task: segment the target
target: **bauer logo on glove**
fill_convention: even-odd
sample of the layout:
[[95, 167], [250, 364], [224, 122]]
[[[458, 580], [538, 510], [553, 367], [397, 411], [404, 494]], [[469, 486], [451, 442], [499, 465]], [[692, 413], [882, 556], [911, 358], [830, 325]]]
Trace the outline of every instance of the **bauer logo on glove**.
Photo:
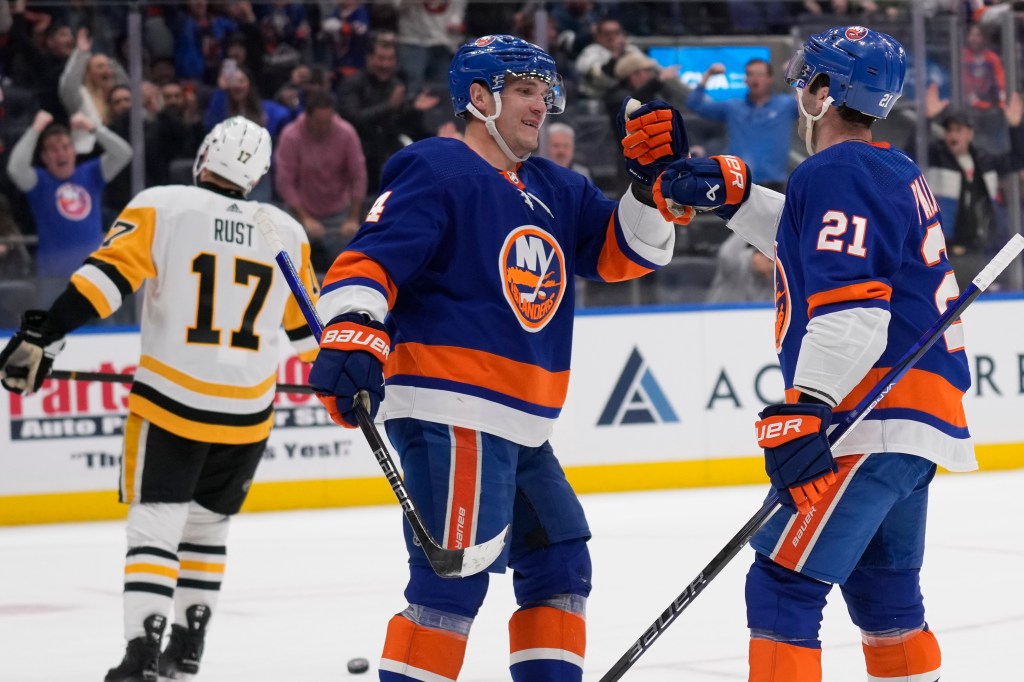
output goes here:
[[699, 211], [711, 210], [728, 221], [749, 197], [751, 192], [750, 169], [739, 157], [727, 155], [704, 158], [681, 159], [670, 164], [659, 179], [654, 193], [656, 205], [666, 218], [678, 223], [684, 207], [692, 207]]

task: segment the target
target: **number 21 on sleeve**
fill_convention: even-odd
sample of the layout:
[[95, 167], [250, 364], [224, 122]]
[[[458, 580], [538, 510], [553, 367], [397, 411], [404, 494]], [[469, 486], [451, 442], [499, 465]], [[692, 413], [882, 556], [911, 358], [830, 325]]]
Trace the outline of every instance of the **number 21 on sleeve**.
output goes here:
[[[825, 213], [823, 217], [823, 225], [818, 235], [817, 250], [822, 251], [842, 252], [845, 246], [846, 253], [861, 258], [866, 256], [865, 240], [867, 227], [867, 218], [855, 215], [849, 218], [843, 211], [831, 210]], [[853, 233], [848, 245], [846, 234], [852, 222]]]

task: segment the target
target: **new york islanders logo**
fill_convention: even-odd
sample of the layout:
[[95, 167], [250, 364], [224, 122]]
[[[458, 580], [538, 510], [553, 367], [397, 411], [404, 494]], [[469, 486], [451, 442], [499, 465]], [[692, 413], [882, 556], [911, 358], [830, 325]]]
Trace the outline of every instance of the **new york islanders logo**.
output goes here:
[[868, 28], [861, 26], [851, 26], [846, 29], [845, 36], [848, 40], [857, 41], [864, 39], [868, 34]]
[[783, 342], [791, 321], [791, 299], [785, 270], [776, 250], [775, 267], [775, 307], [776, 311], [775, 336], [776, 353], [781, 353]]
[[523, 329], [529, 332], [536, 332], [542, 329], [553, 317], [563, 296], [565, 283], [565, 259], [559, 244], [551, 234], [536, 226], [522, 226], [512, 231], [504, 241], [499, 260], [499, 271], [502, 279], [504, 295]]
[[58, 212], [66, 219], [77, 221], [84, 219], [91, 212], [91, 198], [89, 194], [83, 187], [71, 182], [67, 182], [60, 185], [55, 192], [55, 201]]

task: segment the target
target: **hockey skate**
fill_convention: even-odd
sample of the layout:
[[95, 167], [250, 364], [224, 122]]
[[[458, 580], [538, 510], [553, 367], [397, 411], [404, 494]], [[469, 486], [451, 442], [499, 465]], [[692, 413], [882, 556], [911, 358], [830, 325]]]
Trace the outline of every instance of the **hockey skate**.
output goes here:
[[186, 626], [173, 623], [167, 647], [161, 654], [159, 668], [159, 682], [188, 680], [198, 673], [199, 665], [203, 651], [206, 626], [211, 614], [209, 607], [202, 604], [189, 606], [186, 612]]
[[155, 614], [146, 618], [143, 623], [145, 634], [128, 642], [125, 656], [118, 666], [109, 670], [103, 682], [158, 682], [158, 670], [161, 642], [167, 619], [161, 615]]

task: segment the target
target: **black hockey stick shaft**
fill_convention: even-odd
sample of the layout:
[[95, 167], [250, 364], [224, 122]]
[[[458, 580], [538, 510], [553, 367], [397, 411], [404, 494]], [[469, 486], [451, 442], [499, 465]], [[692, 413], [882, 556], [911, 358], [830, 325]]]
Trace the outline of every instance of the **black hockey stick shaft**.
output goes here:
[[[501, 554], [510, 529], [508, 525], [495, 537], [483, 543], [463, 548], [449, 549], [441, 546], [426, 527], [383, 440], [367, 410], [368, 399], [364, 391], [356, 396], [354, 410], [359, 426], [401, 507], [417, 541], [423, 550], [433, 570], [441, 577], [465, 577], [485, 570]], [[256, 211], [255, 219], [265, 238], [275, 253], [275, 259], [299, 307], [316, 339], [321, 339], [323, 332], [323, 324], [304, 287], [269, 215], [261, 208]]]
[[[58, 380], [74, 381], [131, 384], [134, 380], [134, 374], [98, 372], [94, 371], [66, 370], [53, 370], [46, 378]], [[278, 383], [276, 389], [278, 393], [309, 394], [313, 392], [311, 387], [301, 384]]]
[[[831, 446], [837, 446], [846, 436], [890, 391], [893, 387], [923, 356], [968, 307], [1024, 248], [1024, 237], [1016, 234], [938, 318], [933, 324], [870, 391], [857, 404], [829, 434], [828, 439]], [[777, 493], [773, 490], [761, 507], [703, 569], [697, 576], [644, 632], [602, 678], [598, 682], [613, 682], [620, 679], [653, 644], [660, 636], [739, 552], [781, 507]]]

